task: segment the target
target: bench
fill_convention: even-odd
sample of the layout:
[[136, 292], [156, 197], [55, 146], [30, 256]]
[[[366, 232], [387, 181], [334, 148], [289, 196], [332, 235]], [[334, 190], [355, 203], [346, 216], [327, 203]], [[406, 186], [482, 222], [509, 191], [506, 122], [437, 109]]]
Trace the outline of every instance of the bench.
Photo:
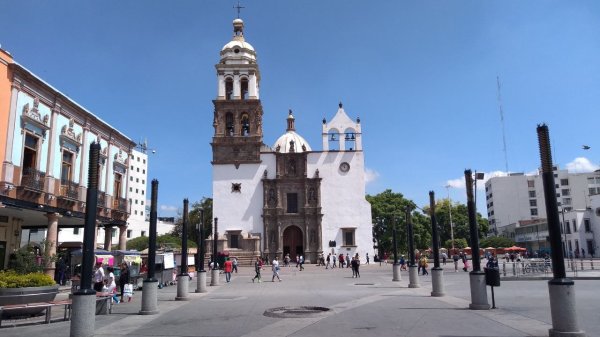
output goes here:
[[112, 299], [114, 294], [107, 292], [97, 292], [96, 295], [96, 315], [104, 315], [111, 314], [112, 312]]
[[51, 308], [53, 304], [46, 302], [40, 302], [38, 303], [17, 304], [11, 305], [5, 305], [0, 307], [0, 328], [2, 323], [3, 318], [2, 317], [4, 312], [9, 312], [15, 310], [25, 309], [30, 308], [42, 308], [45, 313], [45, 318], [44, 323], [50, 323], [51, 315]]

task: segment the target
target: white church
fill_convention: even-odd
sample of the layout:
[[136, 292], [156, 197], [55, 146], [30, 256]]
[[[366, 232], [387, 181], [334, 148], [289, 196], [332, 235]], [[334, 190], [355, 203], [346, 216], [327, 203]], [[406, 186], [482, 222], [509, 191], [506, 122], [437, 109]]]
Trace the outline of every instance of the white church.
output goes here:
[[255, 49], [244, 39], [244, 23], [240, 18], [233, 20], [234, 34], [232, 40], [221, 49], [219, 62], [216, 66], [218, 81], [218, 93], [214, 102], [214, 135], [212, 139], [213, 197], [213, 216], [218, 218], [218, 249], [239, 257], [266, 256], [271, 259], [289, 254], [294, 261], [296, 255], [304, 255], [306, 262], [315, 262], [319, 254], [358, 254], [364, 260], [366, 252], [373, 257], [371, 207], [365, 198], [365, 172], [360, 119], [352, 120], [346, 113], [341, 103], [332, 120], [322, 120], [322, 150], [315, 150], [296, 132], [293, 112], [272, 117], [281, 118], [282, 129], [288, 122], [285, 132], [271, 146], [264, 144], [262, 126], [263, 112], [259, 91], [261, 79]]

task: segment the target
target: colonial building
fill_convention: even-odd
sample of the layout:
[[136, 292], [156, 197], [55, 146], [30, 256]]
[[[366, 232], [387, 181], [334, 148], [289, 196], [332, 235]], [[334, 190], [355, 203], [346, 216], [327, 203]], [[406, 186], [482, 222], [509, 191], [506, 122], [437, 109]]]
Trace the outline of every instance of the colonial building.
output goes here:
[[213, 151], [213, 215], [218, 218], [219, 249], [240, 256], [283, 256], [289, 253], [293, 260], [296, 255], [303, 255], [307, 261], [315, 261], [319, 254], [359, 254], [363, 259], [366, 252], [373, 254], [371, 208], [365, 197], [365, 173], [360, 119], [351, 120], [340, 103], [335, 115], [329, 122], [324, 119], [320, 128], [323, 150], [314, 150], [303, 137], [296, 132], [294, 114], [289, 110], [285, 125], [284, 114], [270, 115], [281, 119], [286, 131], [270, 147], [264, 143], [262, 126], [263, 110], [260, 99], [260, 74], [255, 49], [245, 40], [243, 20], [237, 18], [233, 23], [234, 30], [233, 39], [222, 48], [219, 62], [216, 66], [218, 83], [217, 97], [214, 101], [214, 135], [211, 143]]
[[50, 255], [56, 252], [60, 231], [63, 236], [71, 233], [81, 235], [84, 219], [88, 178], [89, 145], [96, 141], [101, 144], [98, 201], [98, 227], [110, 233], [119, 228], [117, 243], [124, 249], [129, 211], [129, 204], [126, 198], [129, 184], [129, 158], [135, 143], [129, 138], [44, 81], [29, 70], [15, 62], [8, 52], [0, 50], [0, 159], [2, 163], [0, 170], [0, 269], [7, 265], [9, 254], [20, 247], [43, 239], [47, 239]]

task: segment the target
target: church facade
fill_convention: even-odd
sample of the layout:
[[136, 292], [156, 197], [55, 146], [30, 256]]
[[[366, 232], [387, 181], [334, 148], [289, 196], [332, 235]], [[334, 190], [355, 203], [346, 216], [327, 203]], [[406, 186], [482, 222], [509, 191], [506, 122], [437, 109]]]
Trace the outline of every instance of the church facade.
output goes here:
[[371, 207], [365, 198], [365, 172], [360, 119], [352, 120], [346, 113], [341, 103], [330, 122], [324, 119], [321, 126], [322, 150], [313, 150], [306, 140], [296, 132], [293, 111], [288, 111], [286, 131], [271, 146], [264, 144], [262, 127], [263, 113], [259, 92], [260, 76], [255, 50], [244, 38], [244, 21], [237, 19], [233, 21], [234, 31], [233, 39], [222, 48], [217, 66], [218, 92], [214, 104], [214, 135], [212, 139], [213, 195], [213, 215], [218, 218], [219, 251], [227, 251], [234, 256], [265, 256], [272, 260], [277, 255], [280, 259], [289, 253], [293, 261], [296, 255], [304, 255], [306, 262], [315, 262], [320, 254], [359, 254], [363, 260], [366, 253], [373, 254]]

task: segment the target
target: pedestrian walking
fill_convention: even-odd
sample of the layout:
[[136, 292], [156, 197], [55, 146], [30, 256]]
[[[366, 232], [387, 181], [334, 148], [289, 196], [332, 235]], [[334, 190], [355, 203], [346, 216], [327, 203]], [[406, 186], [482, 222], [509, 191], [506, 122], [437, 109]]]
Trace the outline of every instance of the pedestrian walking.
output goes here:
[[281, 282], [282, 280], [279, 275], [279, 271], [280, 269], [279, 264], [278, 257], [274, 257], [276, 258], [272, 261], [272, 270], [273, 274], [272, 278], [272, 282], [274, 282], [275, 276]]
[[297, 253], [296, 258], [296, 268], [298, 268], [300, 264], [300, 257]]
[[[121, 263], [119, 278], [120, 294], [121, 302], [123, 302], [124, 296], [124, 291], [125, 285], [130, 283], [130, 274], [129, 267], [126, 262]], [[131, 297], [129, 297], [129, 301], [131, 301]]]
[[429, 274], [427, 270], [428, 266], [428, 260], [427, 256], [423, 255], [421, 258], [420, 262], [420, 266], [422, 271], [422, 275], [427, 275]]
[[399, 261], [400, 263], [400, 270], [405, 270], [406, 272], [407, 268], [406, 265], [406, 261], [404, 255], [401, 255], [401, 257]]
[[255, 275], [252, 279], [253, 284], [255, 280], [256, 278], [260, 284], [261, 280], [261, 271], [263, 264], [262, 265], [262, 261], [258, 256], [254, 264], [255, 270]]
[[356, 278], [360, 278], [360, 274], [359, 269], [360, 265], [360, 261], [358, 253], [357, 253], [354, 258], [352, 262], [353, 262], [353, 266], [354, 272]]
[[232, 261], [228, 258], [227, 257], [224, 263], [223, 269], [225, 276], [227, 284], [228, 283], [231, 281], [231, 273], [233, 269], [233, 265]]
[[446, 265], [446, 262], [448, 257], [446, 253], [447, 252], [442, 252], [442, 259], [443, 265]]
[[366, 264], [369, 264], [370, 262], [369, 254], [367, 252], [366, 254]]
[[233, 256], [232, 261], [233, 272], [238, 273], [238, 261], [236, 257], [234, 257]]
[[346, 268], [349, 268], [350, 266], [351, 260], [348, 253], [347, 252], [345, 259], [346, 264]]
[[344, 254], [342, 253], [341, 252], [338, 259], [340, 268], [344, 268], [344, 262], [345, 264], [344, 258]]
[[102, 290], [104, 286], [104, 279], [105, 275], [104, 270], [102, 266], [102, 262], [97, 262], [96, 265], [96, 269], [94, 273], [94, 290], [97, 292], [102, 292]]
[[462, 254], [461, 257], [463, 264], [463, 271], [466, 272], [468, 271], [469, 266], [467, 258], [466, 253], [460, 253]]
[[326, 269], [328, 269], [330, 265], [331, 255], [330, 253], [329, 253], [326, 259]]
[[458, 265], [459, 257], [455, 252], [453, 255], [453, 259], [455, 272], [458, 272]]
[[336, 256], [334, 253], [332, 256], [332, 269], [335, 268], [336, 268]]
[[300, 269], [298, 270], [302, 271], [304, 270], [304, 266], [303, 268], [304, 263], [304, 259], [303, 255], [300, 255], [299, 262], [299, 267]]

